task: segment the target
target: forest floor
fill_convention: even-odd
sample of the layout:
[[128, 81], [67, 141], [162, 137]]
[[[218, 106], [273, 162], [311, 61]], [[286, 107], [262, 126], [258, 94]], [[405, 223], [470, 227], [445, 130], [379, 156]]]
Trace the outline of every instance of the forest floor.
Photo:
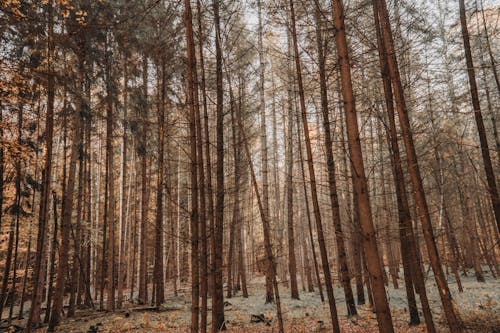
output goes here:
[[[128, 304], [124, 309], [113, 313], [84, 310], [80, 310], [74, 318], [64, 319], [56, 332], [86, 333], [107, 332], [111, 333], [132, 332], [144, 333], [163, 332], [189, 332], [190, 318], [190, 290], [183, 290], [176, 296], [168, 296], [164, 307], [157, 309]], [[487, 276], [486, 283], [478, 283], [470, 273], [468, 277], [462, 277], [464, 293], [458, 293], [457, 286], [454, 280], [449, 281], [455, 304], [459, 309], [468, 332], [500, 333], [500, 281]], [[278, 332], [275, 308], [273, 304], [264, 304], [264, 279], [255, 277], [249, 285], [250, 298], [243, 298], [240, 293], [230, 299], [226, 299], [225, 315], [228, 332], [250, 332], [255, 333]], [[318, 290], [310, 293], [300, 292], [300, 300], [291, 300], [288, 287], [282, 286], [280, 290], [286, 332], [331, 332], [328, 303], [321, 302]], [[375, 316], [370, 307], [363, 305], [357, 307], [360, 316], [347, 319], [343, 291], [336, 285], [335, 294], [340, 323], [344, 332], [378, 332]], [[404, 285], [404, 281], [399, 281], [399, 289], [394, 289], [391, 285], [387, 289], [396, 332], [426, 332], [425, 324], [409, 327]], [[438, 332], [447, 332], [441, 310], [439, 296], [433, 280], [430, 276], [427, 280], [428, 293]], [[263, 314], [270, 323], [251, 323], [251, 316]], [[42, 333], [46, 329], [40, 328], [36, 333]]]

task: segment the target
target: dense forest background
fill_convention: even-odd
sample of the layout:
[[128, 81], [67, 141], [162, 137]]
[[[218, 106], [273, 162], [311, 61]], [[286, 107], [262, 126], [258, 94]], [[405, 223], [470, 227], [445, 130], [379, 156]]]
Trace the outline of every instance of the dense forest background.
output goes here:
[[[9, 326], [24, 332], [42, 330], [79, 331], [64, 326], [65, 319], [103, 310], [129, 316], [131, 311], [165, 311], [182, 301], [189, 306], [175, 310], [190, 315], [175, 328], [157, 327], [155, 331], [200, 332], [248, 328], [252, 331], [266, 331], [266, 323], [281, 332], [312, 332], [309, 320], [320, 330], [355, 332], [372, 322], [363, 332], [403, 332], [414, 326], [429, 332], [494, 332], [500, 325], [498, 305], [488, 294], [498, 295], [500, 203], [497, 181], [500, 168], [500, 140], [498, 132], [500, 89], [498, 72], [500, 5], [494, 0], [455, 1], [359, 0], [250, 0], [246, 1], [114, 0], [3, 0], [0, 4], [0, 296], [0, 331]], [[248, 313], [243, 321], [235, 320], [230, 307], [253, 308], [243, 301], [254, 296], [273, 313]], [[488, 293], [485, 305], [466, 297], [470, 294]], [[309, 309], [320, 300], [317, 318]], [[401, 308], [395, 306], [398, 290], [402, 292]], [[300, 300], [299, 315], [289, 309]], [[127, 326], [116, 331], [141, 331]]]

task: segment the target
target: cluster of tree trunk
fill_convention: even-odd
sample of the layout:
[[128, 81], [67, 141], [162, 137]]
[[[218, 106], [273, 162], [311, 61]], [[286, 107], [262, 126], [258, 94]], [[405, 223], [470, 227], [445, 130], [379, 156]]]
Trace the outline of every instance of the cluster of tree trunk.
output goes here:
[[[245, 20], [245, 5], [237, 1], [200, 1], [127, 3], [123, 1], [75, 2], [71, 4], [50, 0], [45, 4], [18, 5], [14, 2], [1, 5], [1, 24], [26, 37], [37, 32], [38, 38], [18, 38], [4, 30], [6, 75], [11, 80], [0, 100], [0, 218], [2, 273], [0, 292], [0, 317], [26, 319], [25, 333], [47, 323], [51, 333], [65, 316], [72, 317], [83, 307], [114, 312], [129, 303], [163, 306], [168, 291], [176, 295], [186, 287], [191, 296], [191, 333], [225, 330], [224, 298], [249, 295], [248, 281], [262, 274], [266, 279], [262, 302], [275, 304], [279, 332], [285, 331], [286, 314], [282, 310], [284, 285], [293, 300], [317, 289], [322, 300], [328, 302], [333, 332], [342, 332], [334, 291], [336, 280], [342, 288], [348, 316], [358, 316], [357, 304], [371, 303], [381, 332], [395, 332], [386, 288], [404, 283], [410, 325], [420, 324], [422, 314], [428, 332], [437, 332], [427, 295], [426, 268], [432, 271], [450, 332], [464, 331], [446, 279], [451, 274], [462, 292], [461, 276], [472, 270], [478, 282], [485, 282], [485, 268], [496, 278], [500, 271], [496, 258], [499, 253], [500, 203], [496, 177], [500, 156], [495, 109], [500, 93], [494, 49], [489, 37], [487, 11], [476, 3], [476, 36], [471, 36], [464, 0], [459, 0], [459, 18], [468, 86], [461, 88], [470, 94], [470, 109], [478, 129], [456, 143], [444, 138], [451, 121], [438, 116], [436, 84], [430, 76], [423, 79], [418, 94], [425, 90], [424, 111], [429, 133], [422, 134], [414, 100], [420, 98], [411, 81], [419, 70], [411, 68], [411, 39], [405, 35], [398, 1], [390, 8], [385, 0], [371, 0], [371, 14], [351, 21], [343, 0], [300, 2], [289, 0], [276, 7], [263, 0], [255, 2], [254, 37], [246, 35], [250, 25]], [[445, 63], [446, 93], [452, 114], [458, 114], [460, 104], [449, 64]], [[449, 55], [444, 18], [436, 27], [442, 58]], [[370, 29], [362, 38], [356, 35], [360, 23]], [[474, 59], [479, 51], [482, 72], [477, 74]], [[26, 19], [39, 15], [47, 19], [34, 23]], [[494, 139], [497, 156], [488, 144]], [[439, 1], [439, 15], [447, 15]], [[493, 78], [497, 88], [489, 91]], [[274, 39], [280, 33], [286, 42]]]

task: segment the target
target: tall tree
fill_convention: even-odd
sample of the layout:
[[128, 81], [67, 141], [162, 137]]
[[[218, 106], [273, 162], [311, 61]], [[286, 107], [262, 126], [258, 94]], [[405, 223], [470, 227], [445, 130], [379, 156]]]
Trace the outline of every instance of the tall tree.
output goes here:
[[393, 332], [394, 330], [383, 279], [383, 275], [378, 248], [376, 240], [368, 192], [367, 179], [365, 174], [363, 158], [359, 135], [359, 131], [356, 108], [352, 84], [350, 61], [345, 28], [344, 17], [344, 10], [342, 0], [332, 0], [332, 6], [334, 21], [335, 33], [335, 39], [338, 52], [338, 60], [340, 68], [342, 93], [351, 164], [354, 191], [357, 197], [356, 204], [361, 231], [363, 238], [363, 246], [366, 260], [366, 264], [370, 277], [370, 284], [372, 289], [378, 323], [380, 332]]
[[[498, 231], [500, 233], [500, 199], [496, 183], [495, 174], [493, 169], [487, 137], [480, 104], [476, 80], [475, 72], [470, 43], [469, 33], [467, 23], [465, 4], [464, 0], [459, 0], [459, 5], [461, 29], [464, 47], [464, 52], [466, 61], [469, 84], [474, 116], [478, 131], [484, 168], [488, 187], [489, 194], [497, 225]], [[498, 80], [495, 73], [496, 80], [498, 85]]]
[[189, 0], [185, 0], [184, 5], [184, 17], [186, 33], [187, 65], [187, 92], [189, 111], [188, 119], [189, 121], [190, 163], [191, 195], [191, 214], [190, 218], [191, 234], [191, 298], [192, 302], [191, 311], [191, 332], [196, 333], [199, 329], [199, 261], [198, 254], [199, 248], [198, 244], [199, 240], [198, 230], [199, 218], [198, 201], [199, 203], [198, 182], [198, 173], [197, 168], [199, 167], [197, 157], [196, 120], [196, 113], [199, 113], [197, 86], [197, 74], [195, 48], [192, 21], [192, 14], [191, 5]]
[[220, 20], [219, 5], [219, 0], [213, 0], [213, 6], [215, 33], [216, 65], [216, 187], [215, 216], [212, 246], [213, 257], [212, 262], [213, 285], [212, 288], [212, 333], [225, 329], [223, 293], [223, 256], [224, 212], [224, 110], [223, 71], [222, 67], [223, 61]]
[[[264, 32], [263, 29], [262, 6], [263, 8], [262, 0], [257, 0], [258, 22], [258, 40], [259, 64], [259, 81], [258, 85], [259, 89], [260, 130], [261, 158], [262, 190], [262, 201], [264, 212], [268, 218], [269, 216], [269, 204], [268, 157], [267, 132], [266, 119], [265, 87], [265, 72], [264, 55], [263, 36]], [[265, 303], [273, 303], [273, 289], [270, 274], [270, 267], [271, 263], [267, 262], [267, 267], [268, 265], [266, 276], [266, 296]]]
[[38, 225], [37, 246], [33, 276], [34, 285], [31, 300], [30, 314], [26, 326], [25, 332], [30, 333], [33, 326], [37, 326], [40, 322], [40, 311], [46, 267], [45, 256], [47, 246], [45, 237], [46, 233], [48, 216], [49, 204], [50, 182], [52, 174], [52, 145], [54, 129], [54, 108], [55, 86], [54, 61], [54, 52], [55, 48], [54, 35], [54, 0], [49, 0], [46, 11], [48, 15], [47, 26], [47, 103], [45, 121], [45, 149], [44, 166], [42, 172], [42, 191], [40, 199], [40, 207], [38, 217]]
[[334, 332], [340, 332], [340, 329], [334, 295], [330, 268], [324, 236], [316, 184], [316, 179], [314, 167], [311, 142], [309, 132], [305, 99], [299, 50], [298, 46], [294, 2], [295, 1], [291, 0], [289, 2], [293, 45], [295, 64], [297, 83], [299, 93], [300, 109], [306, 147], [307, 161], [313, 208], [316, 224], [318, 240], [324, 275], [331, 318]]
[[140, 117], [142, 124], [138, 150], [138, 155], [140, 156], [141, 178], [141, 211], [140, 234], [139, 263], [139, 286], [138, 301], [142, 304], [146, 304], [148, 299], [148, 292], [147, 279], [148, 275], [147, 268], [147, 238], [148, 233], [147, 229], [148, 225], [148, 174], [147, 150], [148, 120], [148, 111], [149, 107], [148, 100], [148, 56], [143, 53], [142, 68], [142, 100]]
[[164, 177], [164, 157], [165, 135], [165, 119], [166, 87], [166, 66], [164, 56], [161, 56], [159, 68], [158, 67], [159, 78], [160, 100], [158, 104], [158, 168], [157, 183], [156, 214], [155, 243], [154, 280], [155, 278], [155, 298], [154, 303], [158, 306], [165, 302], [164, 287], [164, 274], [163, 241], [164, 234], [163, 219], [163, 205]]
[[315, 15], [316, 25], [316, 34], [320, 83], [321, 103], [321, 110], [323, 118], [324, 137], [327, 167], [330, 202], [332, 213], [332, 218], [334, 226], [336, 241], [341, 283], [344, 290], [348, 315], [351, 316], [357, 315], [352, 288], [350, 282], [350, 275], [347, 260], [346, 246], [344, 240], [345, 237], [342, 229], [335, 171], [335, 165], [333, 152], [332, 135], [330, 125], [325, 64], [325, 56], [323, 48], [323, 39], [321, 31], [322, 29], [320, 21], [320, 11], [319, 4], [316, 3]]
[[[73, 127], [69, 165], [69, 169], [65, 193], [63, 195], [63, 206], [61, 226], [61, 242], [59, 254], [59, 258], [53, 307], [49, 323], [48, 331], [52, 333], [59, 322], [63, 307], [64, 294], [66, 283], [66, 276], [68, 268], [69, 251], [71, 224], [73, 210], [74, 192], [78, 157], [81, 149], [82, 129], [81, 123], [82, 115], [82, 101], [85, 55], [81, 54], [79, 61], [76, 98], [75, 104], [76, 108], [73, 115]], [[80, 50], [84, 50], [84, 45], [80, 44]]]
[[385, 50], [387, 54], [388, 67], [393, 88], [396, 110], [398, 114], [404, 142], [407, 158], [409, 171], [414, 193], [416, 205], [419, 212], [430, 262], [433, 270], [446, 317], [451, 331], [458, 332], [462, 331], [460, 320], [453, 307], [451, 300], [451, 295], [442, 269], [441, 262], [434, 239], [434, 235], [433, 231], [419, 167], [418, 163], [406, 105], [405, 98], [395, 51], [387, 5], [385, 0], [373, 0], [378, 1], [375, 5], [379, 15]]

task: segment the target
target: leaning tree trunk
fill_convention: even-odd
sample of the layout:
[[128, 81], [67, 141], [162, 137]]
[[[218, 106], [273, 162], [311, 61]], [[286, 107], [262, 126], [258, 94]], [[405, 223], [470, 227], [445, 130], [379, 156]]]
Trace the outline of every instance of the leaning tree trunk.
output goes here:
[[343, 96], [350, 156], [352, 165], [352, 173], [354, 190], [357, 196], [357, 209], [359, 213], [359, 221], [363, 238], [363, 246], [366, 258], [366, 264], [370, 277], [370, 282], [374, 298], [377, 317], [380, 332], [394, 332], [391, 315], [384, 284], [383, 275], [375, 234], [368, 192], [367, 179], [365, 174], [363, 158], [359, 136], [359, 130], [351, 76], [350, 62], [345, 29], [343, 4], [341, 0], [332, 0], [334, 22], [336, 33], [335, 38], [338, 51], [338, 56], [341, 75], [342, 94]]
[[241, 116], [238, 112], [238, 117], [237, 121], [241, 137], [250, 169], [251, 180], [257, 200], [260, 215], [263, 226], [264, 239], [264, 243], [267, 261], [270, 265], [269, 269], [271, 273], [271, 278], [277, 310], [278, 324], [280, 333], [284, 333], [284, 328], [281, 305], [279, 290], [276, 273], [276, 266], [275, 259], [272, 248], [270, 225], [266, 215], [264, 209], [257, 183], [249, 146], [248, 139], [245, 134], [243, 125], [241, 120]]
[[433, 231], [419, 167], [412, 134], [400, 75], [396, 56], [386, 1], [384, 0], [373, 0], [374, 6], [377, 6], [375, 10], [378, 11], [383, 35], [383, 42], [388, 62], [388, 67], [393, 87], [396, 107], [399, 118], [406, 150], [410, 177], [412, 182], [416, 205], [420, 216], [429, 258], [435, 277], [446, 317], [449, 325], [452, 332], [462, 332], [460, 320], [455, 311], [452, 304], [450, 291], [443, 272], [439, 255], [435, 241]]
[[405, 184], [397, 132], [395, 117], [392, 88], [385, 49], [383, 44], [382, 35], [378, 11], [378, 4], [374, 5], [374, 14], [377, 36], [377, 42], [379, 50], [379, 56], [384, 92], [389, 123], [389, 128], [387, 131], [388, 142], [390, 143], [391, 161], [396, 191], [396, 197], [398, 210], [399, 230], [403, 270], [410, 315], [410, 324], [416, 325], [420, 322], [413, 286], [414, 286], [420, 297], [423, 312], [427, 328], [429, 332], [435, 332], [435, 329], [427, 297], [426, 289], [415, 242], [410, 211]]
[[466, 61], [472, 104], [479, 137], [483, 161], [491, 203], [493, 208], [498, 230], [500, 233], [500, 200], [490, 154], [487, 137], [482, 115], [479, 98], [471, 49], [467, 24], [465, 6], [464, 0], [459, 0], [461, 28], [464, 46], [464, 50]]

